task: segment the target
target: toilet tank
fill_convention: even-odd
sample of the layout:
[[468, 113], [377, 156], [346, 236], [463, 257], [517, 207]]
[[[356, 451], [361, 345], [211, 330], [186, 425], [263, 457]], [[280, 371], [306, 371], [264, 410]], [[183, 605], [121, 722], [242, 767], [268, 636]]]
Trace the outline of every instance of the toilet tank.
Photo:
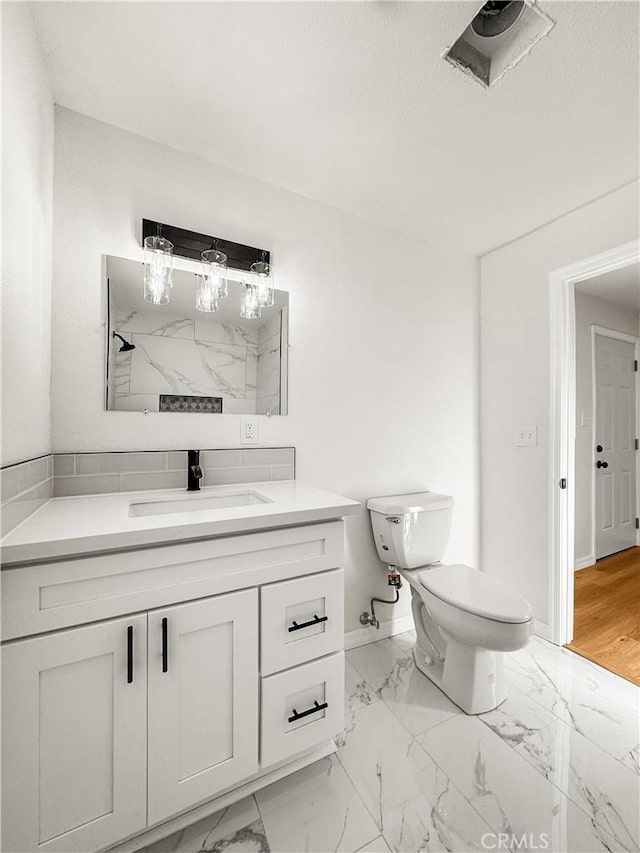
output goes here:
[[453, 500], [451, 496], [428, 492], [418, 492], [409, 494], [370, 498], [367, 503], [370, 515], [377, 552], [381, 560], [390, 565], [409, 569], [430, 564], [441, 560], [448, 542], [452, 517]]

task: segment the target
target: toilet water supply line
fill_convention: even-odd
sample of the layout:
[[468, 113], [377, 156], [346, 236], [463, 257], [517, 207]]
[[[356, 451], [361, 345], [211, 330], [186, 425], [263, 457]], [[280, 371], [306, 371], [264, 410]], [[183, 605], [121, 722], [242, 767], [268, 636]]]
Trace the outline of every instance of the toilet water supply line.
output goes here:
[[389, 585], [394, 586], [396, 590], [394, 600], [387, 600], [377, 597], [372, 597], [370, 601], [371, 614], [367, 611], [363, 611], [360, 615], [360, 623], [363, 625], [370, 625], [378, 629], [381, 627], [378, 619], [375, 614], [374, 602], [393, 605], [398, 603], [400, 595], [399, 591], [402, 586], [402, 582], [400, 574], [396, 571], [394, 566], [389, 566], [388, 581]]

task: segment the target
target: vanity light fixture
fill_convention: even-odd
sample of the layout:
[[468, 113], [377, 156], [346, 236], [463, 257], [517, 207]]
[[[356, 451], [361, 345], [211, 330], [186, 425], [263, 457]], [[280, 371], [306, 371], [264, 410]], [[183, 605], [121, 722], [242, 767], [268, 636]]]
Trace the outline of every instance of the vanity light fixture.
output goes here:
[[145, 252], [144, 298], [154, 304], [161, 305], [169, 302], [170, 296], [173, 255], [201, 262], [200, 272], [196, 274], [196, 309], [205, 312], [214, 312], [218, 310], [218, 300], [227, 296], [228, 290], [227, 271], [231, 269], [249, 274], [242, 284], [241, 317], [249, 319], [261, 318], [261, 309], [274, 306], [274, 288], [271, 258], [269, 251], [146, 219], [142, 220], [142, 240]]
[[217, 298], [223, 298], [228, 295], [227, 282], [227, 264], [228, 258], [226, 254], [218, 250], [214, 245], [212, 248], [201, 253], [201, 257], [203, 265], [203, 277], [207, 279], [208, 285]]
[[162, 226], [157, 224], [157, 234], [144, 238], [144, 299], [150, 303], [159, 305], [169, 303], [172, 283], [173, 244], [161, 235]]
[[274, 302], [274, 293], [273, 278], [270, 264], [266, 259], [266, 252], [262, 252], [262, 261], [252, 263], [250, 271], [256, 275], [256, 283], [258, 304], [260, 308], [269, 307], [273, 306]]
[[255, 284], [244, 282], [242, 284], [243, 290], [241, 300], [241, 308], [240, 313], [242, 318], [247, 319], [260, 319], [262, 313], [259, 301], [259, 293], [258, 286]]

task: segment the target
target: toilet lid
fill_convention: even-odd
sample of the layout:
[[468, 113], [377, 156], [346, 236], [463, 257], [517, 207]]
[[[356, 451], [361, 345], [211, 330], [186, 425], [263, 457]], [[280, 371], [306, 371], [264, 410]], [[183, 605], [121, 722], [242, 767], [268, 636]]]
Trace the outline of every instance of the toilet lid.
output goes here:
[[462, 564], [448, 565], [441, 564], [420, 572], [418, 576], [422, 586], [434, 595], [449, 604], [470, 613], [496, 621], [511, 623], [527, 623], [532, 617], [531, 607], [524, 597], [507, 585], [471, 567]]

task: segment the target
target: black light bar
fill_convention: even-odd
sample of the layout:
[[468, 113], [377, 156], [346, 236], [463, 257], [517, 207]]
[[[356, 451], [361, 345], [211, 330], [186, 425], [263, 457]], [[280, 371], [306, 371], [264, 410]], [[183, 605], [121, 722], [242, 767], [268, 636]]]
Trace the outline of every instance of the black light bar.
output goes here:
[[158, 234], [158, 226], [161, 225], [161, 235], [174, 245], [174, 255], [200, 261], [202, 252], [210, 249], [215, 248], [227, 255], [227, 267], [234, 269], [248, 272], [253, 263], [263, 261], [270, 263], [270, 252], [265, 250], [240, 244], [234, 242], [169, 225], [152, 220], [142, 219], [142, 246], [146, 237]]

